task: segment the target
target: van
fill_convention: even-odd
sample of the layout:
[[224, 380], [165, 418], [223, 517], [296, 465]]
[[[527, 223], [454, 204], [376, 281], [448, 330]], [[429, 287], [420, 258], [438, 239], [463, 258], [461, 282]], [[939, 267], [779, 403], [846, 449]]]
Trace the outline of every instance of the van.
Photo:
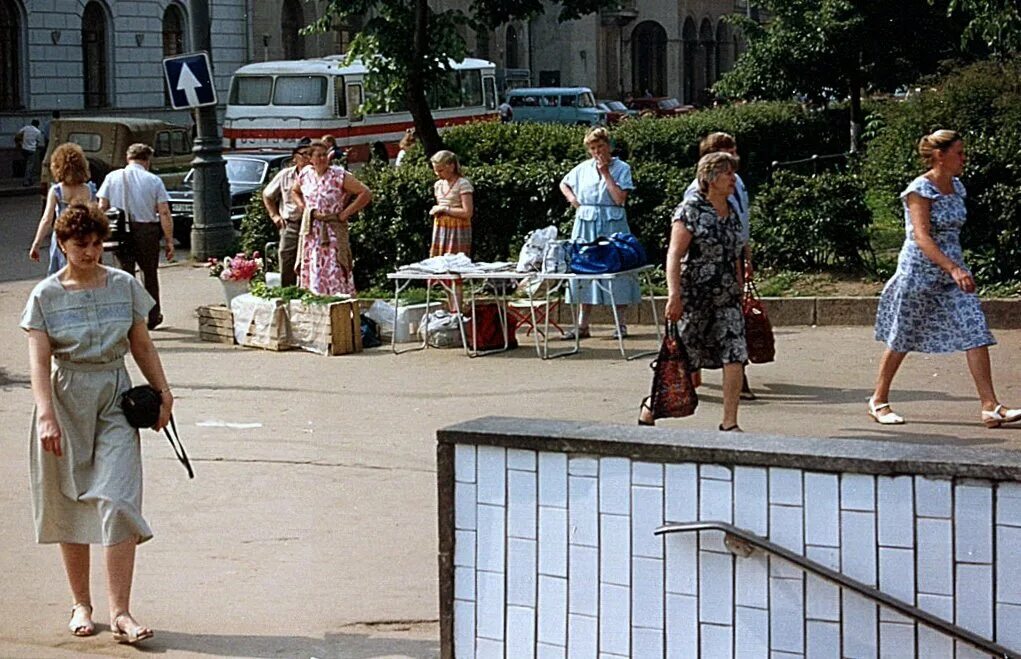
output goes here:
[[544, 88], [523, 88], [513, 89], [507, 92], [507, 101], [512, 108], [514, 122], [552, 123], [574, 125], [595, 125], [605, 123], [605, 113], [598, 109], [591, 89], [584, 87], [546, 87]]

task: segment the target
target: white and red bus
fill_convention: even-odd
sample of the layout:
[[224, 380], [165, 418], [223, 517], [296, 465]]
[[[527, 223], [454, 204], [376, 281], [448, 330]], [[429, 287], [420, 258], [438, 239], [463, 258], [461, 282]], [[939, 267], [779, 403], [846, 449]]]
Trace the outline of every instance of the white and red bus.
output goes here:
[[[349, 162], [364, 162], [377, 141], [385, 146], [391, 158], [396, 154], [398, 142], [406, 130], [414, 125], [411, 114], [402, 107], [390, 106], [379, 112], [366, 112], [363, 106], [371, 93], [365, 84], [366, 69], [359, 61], [345, 67], [342, 55], [315, 59], [253, 63], [239, 68], [233, 76], [224, 123], [224, 137], [234, 149], [277, 147], [289, 148], [303, 137], [317, 138], [330, 133], [336, 138], [339, 147], [347, 149]], [[479, 59], [467, 59], [461, 62], [451, 62], [447, 73], [448, 83], [428, 92], [433, 117], [439, 129], [478, 120], [495, 120], [497, 104], [494, 63]]]

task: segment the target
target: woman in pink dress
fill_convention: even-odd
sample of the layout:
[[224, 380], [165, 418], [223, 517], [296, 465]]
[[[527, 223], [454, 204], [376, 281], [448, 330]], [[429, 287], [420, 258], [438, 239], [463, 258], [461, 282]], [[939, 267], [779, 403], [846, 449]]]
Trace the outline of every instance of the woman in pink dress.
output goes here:
[[370, 190], [342, 167], [330, 165], [327, 145], [317, 141], [309, 146], [311, 164], [300, 172], [292, 190], [296, 203], [302, 211], [302, 222], [299, 239], [299, 256], [297, 263], [300, 286], [320, 295], [355, 295], [353, 264], [348, 231], [348, 220], [371, 201], [372, 195]]

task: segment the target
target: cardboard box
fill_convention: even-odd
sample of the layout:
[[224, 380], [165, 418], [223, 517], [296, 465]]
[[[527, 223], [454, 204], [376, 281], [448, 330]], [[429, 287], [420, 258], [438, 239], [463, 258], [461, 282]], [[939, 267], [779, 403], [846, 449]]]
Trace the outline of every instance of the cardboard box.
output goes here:
[[201, 306], [196, 310], [199, 323], [199, 335], [201, 340], [206, 341], [231, 344], [235, 343], [233, 328], [233, 315], [230, 309], [223, 305]]
[[290, 301], [287, 307], [287, 314], [290, 325], [290, 342], [293, 347], [324, 355], [336, 355], [362, 352], [360, 310], [357, 299], [326, 304], [308, 304], [298, 301]]

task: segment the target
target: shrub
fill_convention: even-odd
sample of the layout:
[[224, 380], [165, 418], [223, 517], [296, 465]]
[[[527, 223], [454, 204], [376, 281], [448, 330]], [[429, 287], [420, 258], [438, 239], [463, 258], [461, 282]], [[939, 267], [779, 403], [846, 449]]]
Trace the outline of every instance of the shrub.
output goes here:
[[[582, 142], [586, 131], [586, 127], [529, 123], [474, 122], [450, 129], [443, 134], [444, 143], [448, 149], [457, 154], [463, 166], [492, 165], [505, 163], [576, 162], [588, 157]], [[408, 155], [424, 160], [421, 148]]]
[[[240, 242], [241, 250], [247, 253], [251, 253], [257, 251], [261, 253], [265, 251], [265, 247], [268, 242], [277, 242], [279, 238], [279, 232], [269, 216], [262, 201], [262, 189], [260, 188], [253, 193], [241, 222], [241, 230]], [[263, 255], [267, 260], [267, 267], [269, 260], [276, 261], [276, 253]]]

